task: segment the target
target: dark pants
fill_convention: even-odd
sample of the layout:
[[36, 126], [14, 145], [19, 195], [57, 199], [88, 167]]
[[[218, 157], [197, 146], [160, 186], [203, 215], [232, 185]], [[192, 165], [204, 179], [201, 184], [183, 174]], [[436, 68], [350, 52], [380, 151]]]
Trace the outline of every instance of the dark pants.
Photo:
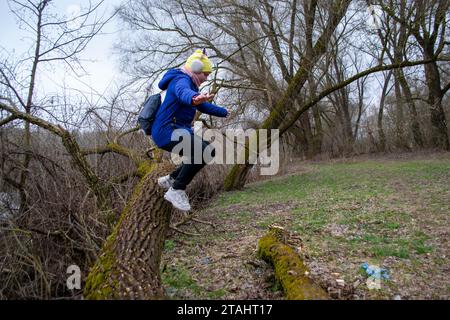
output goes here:
[[[188, 139], [189, 143], [185, 145], [190, 147], [190, 152], [185, 152], [187, 155], [183, 154], [183, 150], [180, 152], [176, 152], [173, 149], [177, 146], [180, 141], [172, 141], [160, 148], [170, 152], [178, 153], [181, 156], [183, 156], [183, 163], [173, 172], [169, 175], [175, 180], [173, 188], [179, 190], [185, 190], [187, 186], [201, 169], [207, 164], [202, 156], [204, 151], [211, 143], [201, 139], [198, 135], [188, 135], [183, 139]], [[208, 151], [213, 158], [215, 155], [215, 150], [211, 145]]]

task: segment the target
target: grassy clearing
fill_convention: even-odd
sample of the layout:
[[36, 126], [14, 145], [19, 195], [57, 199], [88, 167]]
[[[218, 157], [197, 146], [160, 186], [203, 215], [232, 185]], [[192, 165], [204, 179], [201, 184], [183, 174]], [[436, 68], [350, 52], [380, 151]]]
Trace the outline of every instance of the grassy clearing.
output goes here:
[[[300, 235], [314, 276], [327, 278], [328, 283], [334, 281], [329, 275], [335, 273], [352, 287], [356, 298], [377, 298], [388, 299], [397, 294], [405, 298], [449, 298], [449, 278], [446, 271], [449, 265], [448, 250], [450, 207], [450, 160], [437, 160], [385, 161], [367, 161], [352, 163], [326, 164], [309, 164], [306, 173], [291, 175], [259, 183], [248, 185], [244, 191], [225, 193], [200, 215], [223, 225], [223, 229], [208, 232], [193, 241], [186, 237], [187, 245], [183, 250], [189, 251], [195, 257], [201, 256], [203, 250], [220, 251], [220, 246], [240, 243], [242, 247], [242, 235], [248, 235], [248, 242], [258, 238], [272, 224], [277, 223]], [[360, 266], [364, 261], [389, 269], [391, 276], [389, 281], [383, 281], [382, 290], [368, 290], [361, 275]], [[219, 289], [226, 299], [230, 288], [225, 284]], [[213, 291], [196, 292], [191, 290], [195, 296], [205, 297]], [[205, 283], [209, 285], [208, 280], [200, 280]], [[178, 253], [173, 248], [169, 252]]]

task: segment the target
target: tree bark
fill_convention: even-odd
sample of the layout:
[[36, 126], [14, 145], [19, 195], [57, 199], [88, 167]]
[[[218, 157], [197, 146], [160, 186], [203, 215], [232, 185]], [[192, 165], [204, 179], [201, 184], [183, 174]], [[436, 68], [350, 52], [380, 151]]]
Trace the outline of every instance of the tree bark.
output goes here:
[[308, 270], [299, 256], [291, 247], [286, 244], [285, 238], [288, 236], [284, 230], [280, 228], [272, 227], [266, 236], [260, 239], [258, 245], [258, 256], [270, 263], [274, 266], [276, 279], [280, 282], [287, 300], [319, 300], [330, 299], [326, 291], [313, 282], [306, 274]]
[[396, 144], [398, 148], [402, 148], [407, 147], [405, 140], [404, 131], [404, 117], [403, 100], [399, 82], [397, 74], [398, 70], [394, 71], [395, 76], [395, 80], [394, 85], [395, 91], [396, 105], [395, 103], [396, 109], [395, 111], [396, 117], [395, 127], [396, 131]]
[[[428, 89], [428, 98], [430, 106], [431, 120], [433, 130], [432, 131], [432, 142], [434, 146], [450, 151], [450, 140], [448, 134], [446, 119], [444, 110], [442, 104], [443, 96], [443, 92], [441, 88], [441, 81], [438, 67], [436, 61], [425, 65], [425, 72]], [[432, 56], [432, 53], [425, 51], [425, 58]]]
[[410, 112], [411, 122], [411, 129], [413, 134], [413, 138], [415, 143], [418, 147], [424, 147], [424, 142], [421, 130], [417, 111], [408, 82], [406, 80], [403, 70], [399, 68], [398, 73], [398, 80], [402, 89], [403, 96]]
[[100, 256], [87, 277], [84, 292], [85, 299], [160, 299], [164, 297], [164, 291], [161, 284], [160, 269], [161, 256], [166, 235], [172, 214], [172, 206], [163, 197], [163, 190], [158, 186], [156, 181], [158, 177], [169, 173], [173, 168], [172, 164], [162, 163], [158, 164], [148, 162], [141, 164], [140, 174], [142, 178], [134, 189], [133, 194], [121, 214], [119, 221], [103, 246]]
[[300, 118], [300, 121], [305, 139], [305, 154], [307, 159], [309, 159], [313, 157], [313, 150], [314, 152], [313, 143], [313, 137], [311, 125], [309, 112], [305, 112]]
[[386, 150], [386, 138], [383, 127], [383, 121], [384, 109], [386, 97], [388, 93], [388, 89], [391, 76], [392, 76], [392, 72], [389, 72], [385, 80], [380, 101], [378, 115], [377, 120], [377, 124], [379, 139], [379, 147], [380, 151], [385, 152]]

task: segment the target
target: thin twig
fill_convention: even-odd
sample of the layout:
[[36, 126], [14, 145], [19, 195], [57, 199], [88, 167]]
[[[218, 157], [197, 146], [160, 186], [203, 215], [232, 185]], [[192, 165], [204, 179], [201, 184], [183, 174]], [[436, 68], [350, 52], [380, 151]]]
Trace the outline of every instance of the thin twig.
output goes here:
[[201, 236], [201, 234], [196, 233], [192, 233], [185, 231], [182, 230], [173, 226], [170, 226], [170, 230], [171, 229], [177, 232], [185, 235], [194, 236]]

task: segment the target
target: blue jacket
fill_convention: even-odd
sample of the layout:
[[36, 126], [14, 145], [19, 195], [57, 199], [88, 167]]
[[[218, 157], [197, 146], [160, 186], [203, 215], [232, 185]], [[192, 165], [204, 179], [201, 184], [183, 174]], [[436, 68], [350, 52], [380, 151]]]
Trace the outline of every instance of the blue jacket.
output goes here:
[[192, 122], [195, 116], [197, 110], [204, 113], [220, 117], [225, 117], [229, 114], [226, 109], [208, 102], [195, 106], [192, 105], [192, 98], [200, 93], [190, 76], [177, 69], [170, 69], [163, 77], [158, 85], [161, 90], [167, 90], [165, 98], [156, 115], [152, 130], [152, 138], [158, 147], [162, 147], [170, 142], [172, 133], [176, 129], [188, 129], [193, 135]]

